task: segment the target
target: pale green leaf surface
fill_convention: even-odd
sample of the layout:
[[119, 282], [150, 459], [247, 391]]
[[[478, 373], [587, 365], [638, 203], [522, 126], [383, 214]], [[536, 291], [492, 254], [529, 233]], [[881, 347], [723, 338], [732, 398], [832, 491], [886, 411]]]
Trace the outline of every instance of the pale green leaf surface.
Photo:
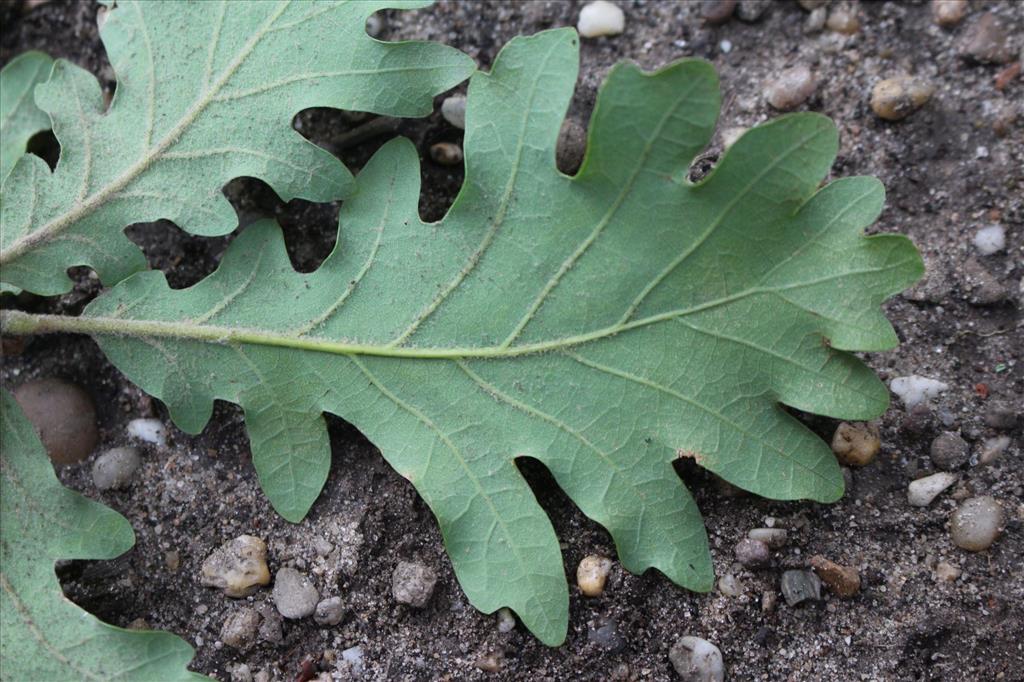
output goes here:
[[190, 289], [170, 291], [161, 273], [140, 273], [91, 304], [84, 318], [49, 327], [91, 332], [118, 368], [166, 404], [178, 425], [195, 433], [208, 421], [215, 398], [239, 403], [246, 412], [256, 467], [272, 504], [289, 519], [302, 518], [327, 474], [329, 455], [321, 412], [332, 412], [355, 424], [419, 491], [437, 516], [457, 575], [472, 603], [485, 612], [509, 605], [545, 643], [561, 642], [567, 626], [567, 589], [557, 538], [513, 460], [524, 455], [541, 460], [584, 513], [608, 529], [628, 571], [657, 568], [679, 585], [707, 591], [713, 571], [701, 516], [671, 463], [683, 455], [746, 490], [777, 499], [837, 500], [843, 478], [828, 446], [780, 408], [780, 403], [834, 417], [867, 420], [886, 409], [888, 392], [868, 368], [847, 351], [891, 348], [897, 340], [879, 305], [921, 275], [921, 261], [911, 242], [900, 236], [862, 236], [883, 205], [883, 188], [874, 178], [843, 178], [816, 192], [837, 151], [837, 130], [828, 118], [810, 113], [785, 116], [747, 132], [698, 185], [684, 180], [688, 164], [710, 139], [719, 106], [717, 78], [708, 63], [687, 59], [651, 75], [627, 64], [614, 67], [599, 95], [582, 170], [572, 179], [556, 171], [553, 151], [577, 73], [577, 39], [570, 29], [514, 39], [469, 87], [463, 189], [444, 221], [425, 225], [417, 215], [419, 179], [416, 150], [404, 139], [385, 144], [359, 176], [360, 193], [342, 206], [338, 245], [319, 270], [303, 275], [292, 270], [278, 227], [269, 221], [251, 226], [230, 246], [218, 271]]
[[36, 85], [47, 80], [54, 62], [47, 54], [36, 51], [28, 51], [14, 58], [0, 71], [0, 185], [24, 152], [32, 135], [50, 128], [50, 117], [35, 105], [33, 91]]
[[2, 528], [0, 554], [0, 671], [4, 680], [122, 680], [164, 682], [206, 678], [185, 670], [194, 653], [187, 643], [171, 633], [155, 631], [128, 631], [102, 622], [65, 598], [53, 569], [56, 559], [111, 559], [132, 548], [136, 538], [127, 520], [115, 511], [61, 486], [36, 432], [12, 397], [4, 390], [0, 394], [0, 517]]
[[56, 62], [51, 80], [36, 90], [36, 103], [51, 116], [62, 154], [53, 174], [40, 158], [24, 157], [4, 185], [0, 223], [0, 259], [3, 281], [40, 294], [58, 294], [70, 288], [66, 267], [91, 265], [109, 285], [146, 266], [141, 253], [122, 232], [129, 224], [167, 218], [195, 235], [225, 235], [237, 226], [237, 216], [220, 189], [230, 180], [247, 175], [266, 181], [283, 199], [335, 200], [348, 194], [352, 176], [335, 157], [309, 142], [291, 127], [294, 114], [311, 107], [331, 107], [401, 116], [421, 116], [431, 112], [432, 96], [460, 82], [474, 70], [472, 60], [451, 48], [433, 43], [384, 43], [367, 36], [364, 26], [368, 15], [387, 7], [422, 7], [426, 2], [379, 1], [310, 3], [289, 0], [261, 1], [152, 2], [121, 0], [109, 12], [100, 33], [118, 80], [115, 98], [105, 113], [99, 84], [91, 74], [64, 60]]

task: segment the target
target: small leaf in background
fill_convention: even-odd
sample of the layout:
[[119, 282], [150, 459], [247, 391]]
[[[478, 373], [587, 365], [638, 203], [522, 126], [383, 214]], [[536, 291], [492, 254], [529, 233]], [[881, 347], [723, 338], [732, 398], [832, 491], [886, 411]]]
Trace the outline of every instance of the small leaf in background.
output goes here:
[[0, 186], [24, 151], [32, 135], [50, 128], [50, 117], [35, 105], [33, 94], [35, 86], [46, 81], [53, 66], [53, 60], [46, 54], [34, 50], [20, 55], [9, 62], [0, 72]]
[[351, 176], [337, 158], [303, 138], [292, 126], [293, 117], [307, 107], [331, 107], [401, 116], [429, 115], [433, 96], [464, 80], [473, 70], [472, 59], [439, 43], [379, 42], [365, 34], [365, 21], [376, 11], [390, 7], [415, 8], [429, 3], [415, 1], [329, 2], [318, 3], [244, 0], [193, 2], [152, 2], [121, 0], [108, 11], [100, 33], [118, 80], [116, 94], [107, 111], [96, 78], [68, 61], [56, 61], [51, 79], [36, 91], [36, 103], [51, 116], [62, 155], [53, 173], [40, 158], [27, 157], [15, 166], [4, 186], [0, 214], [0, 263], [4, 282], [42, 295], [59, 294], [71, 288], [65, 269], [78, 265], [93, 266], [104, 283], [113, 284], [147, 265], [139, 249], [122, 233], [129, 224], [166, 219], [197, 235], [225, 235], [237, 226], [237, 216], [220, 189], [231, 179], [249, 175], [265, 181], [285, 200], [300, 197], [318, 202], [343, 198], [351, 190]]
[[155, 631], [129, 631], [103, 623], [65, 598], [53, 568], [57, 559], [112, 559], [133, 547], [136, 538], [127, 520], [118, 513], [61, 486], [38, 436], [12, 397], [5, 390], [0, 395], [0, 522], [4, 531], [0, 551], [0, 655], [4, 680], [150, 680], [163, 682], [208, 679], [185, 669], [194, 652], [186, 642], [171, 633]]
[[438, 518], [453, 567], [471, 602], [485, 613], [509, 605], [544, 643], [558, 644], [567, 634], [568, 594], [558, 541], [548, 519], [515, 465], [517, 456], [538, 458], [584, 513], [610, 531], [626, 570], [658, 569], [680, 586], [707, 591], [714, 580], [705, 530], [696, 505], [672, 466], [683, 457], [744, 489], [775, 499], [837, 500], [844, 483], [831, 449], [779, 405], [855, 421], [877, 417], [889, 404], [886, 387], [850, 351], [891, 349], [898, 341], [879, 304], [921, 276], [921, 257], [904, 236], [863, 236], [882, 208], [884, 190], [875, 178], [847, 178], [817, 189], [834, 160], [839, 137], [830, 119], [813, 113], [784, 116], [746, 132], [699, 184], [686, 181], [688, 166], [710, 140], [719, 108], [718, 80], [710, 63], [685, 59], [650, 75], [627, 63], [614, 67], [599, 93], [581, 171], [570, 178], [555, 168], [556, 141], [578, 72], [578, 39], [570, 29], [511, 40], [487, 72], [472, 76], [466, 113], [465, 184], [445, 219], [425, 225], [417, 214], [420, 175], [417, 152], [405, 139], [385, 144], [359, 176], [359, 193], [342, 206], [338, 246], [317, 272], [296, 273], [289, 262], [279, 227], [267, 220], [249, 227], [229, 248], [217, 272], [190, 289], [170, 290], [161, 272], [136, 274], [90, 304], [83, 319], [7, 317], [12, 332], [59, 330], [91, 333], [120, 371], [167, 404], [173, 420], [187, 432], [202, 430], [217, 398], [243, 406], [259, 478], [275, 508], [291, 521], [303, 518], [327, 476], [330, 454], [322, 412], [335, 413], [361, 429], [397, 471], [413, 483]]

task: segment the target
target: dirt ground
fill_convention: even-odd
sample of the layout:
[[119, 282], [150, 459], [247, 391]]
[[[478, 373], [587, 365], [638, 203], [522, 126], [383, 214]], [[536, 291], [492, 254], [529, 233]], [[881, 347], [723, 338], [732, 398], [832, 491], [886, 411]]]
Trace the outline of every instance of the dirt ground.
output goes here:
[[[705, 25], [699, 3], [621, 0], [627, 27], [620, 37], [582, 40], [582, 69], [570, 115], [586, 124], [598, 84], [615, 61], [630, 58], [649, 70], [686, 55], [709, 58], [719, 70], [724, 91], [720, 129], [754, 124], [776, 115], [763, 100], [764, 83], [784, 68], [803, 63], [814, 69], [820, 84], [804, 107], [833, 117], [843, 136], [834, 176], [876, 175], [885, 183], [889, 201], [875, 229], [908, 234], [930, 266], [925, 282], [885, 306], [902, 342], [898, 350], [866, 357], [883, 379], [918, 373], [950, 385], [928, 411], [911, 417], [897, 400], [880, 421], [883, 451], [872, 465], [852, 472], [852, 486], [837, 504], [784, 503], [726, 494], [708, 476], [683, 472], [706, 518], [717, 575], [733, 572], [744, 586], [742, 596], [687, 593], [654, 571], [636, 577], [615, 566], [604, 596], [588, 600], [572, 588], [569, 637], [562, 648], [545, 648], [522, 628], [499, 633], [496, 617], [471, 608], [455, 580], [434, 519], [413, 489], [354, 428], [332, 418], [333, 467], [325, 490], [306, 521], [294, 526], [277, 517], [258, 488], [240, 410], [221, 404], [204, 433], [193, 438], [173, 429], [163, 407], [132, 386], [86, 337], [58, 336], [33, 339], [21, 353], [3, 358], [2, 378], [6, 387], [39, 376], [59, 376], [82, 386], [96, 399], [103, 448], [126, 444], [129, 419], [155, 415], [170, 426], [168, 447], [146, 446], [143, 467], [127, 491], [100, 493], [88, 476], [93, 459], [61, 471], [62, 481], [128, 516], [139, 538], [135, 549], [114, 562], [74, 562], [59, 569], [68, 596], [111, 623], [126, 626], [136, 620], [180, 634], [197, 648], [193, 669], [226, 680], [264, 671], [272, 680], [295, 680], [305, 660], [337, 679], [672, 680], [668, 649], [683, 634], [706, 638], [721, 647], [730, 680], [1024, 680], [1024, 465], [1021, 460], [1021, 426], [997, 432], [984, 419], [997, 405], [1024, 406], [1024, 336], [1020, 327], [1024, 260], [1024, 82], [1020, 76], [998, 89], [995, 80], [1006, 64], [978, 64], [960, 55], [964, 35], [986, 11], [1001, 17], [1021, 58], [1024, 3], [971, 1], [966, 19], [951, 29], [935, 26], [927, 1], [853, 3], [861, 27], [855, 35], [803, 31], [809, 14], [794, 1], [774, 2], [759, 21]], [[260, 642], [242, 653], [218, 641], [224, 619], [241, 605], [198, 583], [199, 564], [220, 544], [244, 532], [267, 540], [271, 571], [290, 564], [312, 575], [323, 596], [340, 595], [349, 611], [339, 626], [319, 627], [309, 619], [285, 622], [281, 643]], [[429, 38], [463, 49], [486, 69], [501, 46], [513, 36], [576, 23], [581, 2], [441, 2], [431, 9], [380, 14], [382, 39]], [[0, 64], [30, 47], [72, 60], [110, 83], [114, 78], [95, 28], [95, 5], [53, 1], [30, 8], [5, 0], [0, 7]], [[338, 206], [282, 203], [262, 183], [242, 179], [226, 189], [245, 221], [273, 214], [283, 225], [296, 267], [314, 269], [334, 241]], [[176, 287], [191, 284], [212, 271], [230, 238], [206, 240], [189, 237], [170, 224], [132, 226], [128, 232]], [[615, 555], [609, 536], [577, 510], [540, 466], [523, 466], [562, 540], [567, 573], [587, 554]], [[788, 607], [779, 594], [779, 576], [817, 553], [859, 569], [863, 585], [856, 597]], [[420, 210], [428, 220], [441, 217], [460, 186], [462, 171], [432, 164], [427, 149], [438, 140], [461, 142], [461, 134], [437, 115], [399, 127], [421, 150], [425, 188]], [[943, 430], [957, 431], [971, 444], [972, 462], [959, 469], [960, 483], [925, 509], [907, 505], [906, 486], [930, 470], [929, 443]], [[1006, 511], [1005, 533], [989, 550], [971, 554], [952, 545], [947, 525], [958, 498], [994, 495]], [[868, 96], [876, 81], [902, 72], [921, 76], [938, 87], [929, 104], [900, 123], [883, 122], [872, 113]], [[386, 138], [380, 137], [341, 150], [333, 140], [359, 122], [356, 116], [313, 110], [297, 118], [301, 131], [357, 169]], [[790, 532], [790, 542], [760, 571], [734, 566], [733, 545], [769, 517]], [[391, 596], [391, 572], [402, 559], [426, 563], [441, 576], [433, 597], [424, 610], [400, 605]], [[73, 315], [99, 291], [96, 281], [79, 271], [76, 291], [57, 299], [5, 298], [4, 305]], [[981, 257], [970, 240], [989, 223], [1006, 228], [1007, 248]], [[1009, 435], [1012, 445], [991, 465], [975, 462], [983, 440]], [[363, 651], [363, 672], [341, 663], [341, 651], [358, 645]], [[981, 285], [1003, 289], [1001, 300], [983, 306], [977, 302]], [[963, 569], [954, 583], [936, 578], [939, 561]], [[595, 643], [588, 635], [611, 620], [618, 636]], [[809, 418], [812, 428], [830, 439], [835, 421]], [[762, 607], [764, 592], [779, 596], [773, 610]], [[269, 588], [248, 599], [272, 605]], [[52, 157], [52, 139], [34, 146]]]

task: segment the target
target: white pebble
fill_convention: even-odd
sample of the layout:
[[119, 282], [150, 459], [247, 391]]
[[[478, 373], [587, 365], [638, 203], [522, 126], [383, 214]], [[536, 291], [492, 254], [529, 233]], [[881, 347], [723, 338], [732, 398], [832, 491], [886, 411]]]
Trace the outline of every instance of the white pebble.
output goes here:
[[342, 659], [349, 664], [352, 673], [357, 674], [361, 673], [364, 667], [363, 654], [363, 649], [359, 646], [355, 646], [342, 651]]
[[904, 377], [897, 377], [890, 382], [890, 390], [899, 397], [908, 409], [913, 407], [925, 401], [935, 397], [949, 388], [948, 384], [937, 380], [916, 375], [911, 375]]
[[928, 506], [937, 496], [956, 482], [957, 475], [947, 472], [940, 472], [911, 482], [908, 487], [908, 501], [910, 505], [918, 507]]
[[982, 255], [991, 255], [1005, 248], [1005, 229], [1000, 225], [991, 225], [977, 231], [974, 237], [973, 242], [975, 246]]
[[733, 45], [731, 41], [727, 40], [722, 40], [719, 45], [721, 52], [728, 54], [733, 49]]
[[608, 35], [617, 35], [623, 33], [625, 20], [623, 11], [616, 5], [606, 0], [597, 0], [584, 6], [581, 11], [577, 25], [577, 29], [580, 35], [586, 38], [590, 38]]
[[500, 633], [506, 633], [511, 631], [515, 628], [516, 622], [515, 617], [509, 608], [502, 608], [498, 610], [497, 615], [498, 624], [497, 628]]
[[466, 104], [466, 97], [461, 95], [454, 95], [446, 98], [442, 103], [441, 108], [442, 116], [448, 123], [457, 128], [461, 129], [465, 129]]
[[129, 436], [145, 442], [154, 444], [163, 448], [166, 444], [166, 428], [160, 420], [139, 418], [130, 421], [127, 427], [127, 431]]
[[997, 501], [988, 495], [965, 500], [951, 517], [950, 531], [953, 542], [958, 546], [969, 551], [982, 551], [991, 546], [1002, 530], [1003, 510]]
[[693, 636], [686, 636], [679, 639], [670, 651], [669, 657], [672, 664], [680, 678], [697, 682], [723, 682], [725, 675], [723, 659], [719, 648], [707, 640]]

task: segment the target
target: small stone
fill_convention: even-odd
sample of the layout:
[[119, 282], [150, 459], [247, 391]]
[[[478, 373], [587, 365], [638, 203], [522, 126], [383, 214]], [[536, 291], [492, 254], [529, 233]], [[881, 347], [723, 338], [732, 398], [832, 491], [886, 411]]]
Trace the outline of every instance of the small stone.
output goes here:
[[245, 649], [251, 646], [255, 641], [261, 618], [255, 609], [248, 607], [243, 607], [228, 616], [223, 625], [220, 635], [220, 640], [225, 644], [237, 649]]
[[701, 7], [701, 14], [703, 19], [710, 24], [721, 24], [727, 22], [732, 15], [736, 7], [736, 0], [703, 0]]
[[45, 378], [27, 382], [14, 389], [13, 396], [27, 418], [35, 428], [52, 462], [58, 465], [66, 465], [76, 463], [86, 458], [95, 447], [99, 439], [93, 402], [89, 395], [77, 386], [57, 379]]
[[141, 459], [136, 448], [129, 447], [108, 449], [98, 457], [92, 467], [92, 479], [95, 486], [101, 490], [107, 490], [127, 487], [136, 471], [141, 465]]
[[286, 567], [278, 570], [275, 578], [273, 590], [273, 599], [279, 613], [284, 617], [290, 619], [300, 619], [313, 614], [319, 601], [320, 596], [316, 588], [307, 576], [292, 568]]
[[374, 14], [367, 18], [365, 25], [365, 29], [367, 34], [372, 37], [378, 37], [383, 29], [383, 23], [379, 14]]
[[443, 100], [441, 107], [441, 113], [443, 118], [451, 125], [459, 129], [465, 129], [466, 104], [466, 97], [462, 95], [452, 95]]
[[935, 575], [937, 580], [941, 582], [953, 582], [962, 575], [962, 570], [958, 567], [947, 562], [939, 562], [935, 569]]
[[856, 422], [852, 423], [842, 422], [836, 429], [831, 444], [831, 448], [841, 463], [850, 466], [864, 466], [871, 463], [877, 455], [880, 449], [880, 434], [877, 425], [865, 422]]
[[364, 654], [361, 646], [355, 646], [342, 651], [342, 660], [347, 663], [352, 673], [359, 674], [364, 670]]
[[588, 641], [596, 644], [607, 651], [614, 653], [621, 651], [625, 648], [626, 642], [619, 633], [617, 623], [613, 619], [601, 617], [591, 624], [588, 630]]
[[586, 129], [579, 121], [573, 118], [568, 118], [562, 123], [556, 149], [556, 160], [558, 169], [568, 175], [573, 175], [579, 170], [585, 155], [587, 139]]
[[980, 452], [978, 456], [978, 462], [982, 465], [988, 465], [998, 460], [1003, 453], [1007, 450], [1012, 440], [1007, 435], [993, 438], [986, 439], [983, 444]]
[[838, 564], [820, 555], [811, 556], [810, 563], [816, 574], [829, 588], [833, 593], [842, 598], [850, 598], [859, 591], [861, 584], [859, 573], [854, 568]]
[[969, 457], [969, 444], [956, 433], [945, 431], [932, 441], [930, 451], [930, 456], [933, 463], [937, 468], [948, 471], [958, 468], [965, 464]]
[[622, 9], [607, 0], [596, 0], [585, 5], [580, 12], [577, 28], [580, 35], [585, 38], [592, 38], [602, 36], [609, 36], [621, 34], [624, 30], [625, 18]]
[[331, 626], [338, 624], [342, 619], [345, 613], [344, 605], [340, 597], [335, 596], [322, 600], [316, 605], [314, 615], [314, 620], [318, 625]]
[[497, 619], [498, 623], [497, 628], [500, 633], [505, 633], [510, 632], [516, 627], [516, 620], [514, 615], [510, 609], [503, 607], [497, 611]]
[[828, 12], [826, 7], [822, 6], [815, 9], [810, 13], [805, 21], [803, 29], [805, 33], [811, 34], [820, 32], [824, 29], [827, 19]]
[[737, 560], [745, 566], [752, 567], [758, 567], [766, 565], [770, 559], [770, 553], [769, 546], [764, 542], [756, 539], [752, 539], [748, 537], [738, 542], [734, 548], [734, 552]]
[[253, 682], [253, 676], [250, 667], [246, 664], [240, 663], [231, 668], [231, 682]]
[[788, 533], [786, 529], [778, 528], [758, 528], [749, 530], [748, 536], [751, 540], [760, 541], [772, 549], [777, 549], [782, 547], [786, 544], [788, 537]]
[[430, 146], [430, 155], [433, 161], [440, 165], [449, 166], [459, 165], [463, 159], [463, 153], [461, 147], [457, 144], [449, 142], [439, 142]]
[[933, 86], [917, 78], [903, 75], [886, 79], [876, 84], [873, 89], [870, 102], [872, 109], [876, 115], [885, 120], [894, 121], [902, 120], [925, 104], [936, 90]]
[[695, 636], [683, 636], [672, 647], [669, 654], [669, 658], [678, 676], [685, 682], [723, 682], [725, 678], [724, 664], [721, 652], [718, 647], [706, 640]]
[[270, 576], [266, 561], [266, 546], [263, 540], [255, 536], [241, 535], [223, 545], [207, 558], [201, 568], [201, 581], [203, 585], [220, 588], [227, 596], [237, 598], [248, 596], [270, 582]]
[[1019, 418], [1018, 411], [1008, 404], [1001, 402], [994, 402], [988, 408], [984, 416], [984, 421], [989, 427], [1000, 430], [1009, 431], [1015, 429]]
[[969, 302], [973, 305], [984, 307], [998, 304], [1009, 298], [1009, 291], [976, 259], [972, 257], [967, 260], [963, 267], [963, 271], [970, 294]]
[[484, 672], [489, 673], [496, 673], [501, 671], [502, 667], [502, 663], [504, 656], [499, 652], [490, 652], [479, 658], [474, 662], [475, 667]]
[[164, 558], [167, 569], [173, 573], [178, 571], [181, 565], [181, 558], [178, 550], [170, 550], [165, 553]]
[[765, 96], [769, 104], [776, 109], [783, 111], [788, 111], [796, 108], [806, 101], [813, 93], [816, 85], [814, 77], [807, 65], [799, 65], [784, 71], [765, 88]]
[[740, 596], [744, 593], [744, 584], [734, 575], [730, 573], [724, 575], [719, 579], [718, 584], [719, 591], [725, 596], [734, 598]]
[[771, 590], [763, 590], [761, 597], [761, 609], [763, 613], [771, 613], [775, 610], [777, 602], [777, 595], [775, 591]]
[[835, 32], [847, 35], [852, 35], [858, 32], [860, 24], [855, 11], [850, 5], [843, 3], [836, 6], [829, 14], [826, 24], [829, 29]]
[[999, 535], [1003, 521], [1003, 511], [1001, 505], [991, 496], [981, 496], [965, 500], [953, 514], [951, 520], [950, 531], [953, 542], [963, 549], [976, 552], [989, 548]]
[[276, 609], [268, 603], [263, 603], [258, 608], [262, 620], [258, 633], [261, 640], [273, 644], [280, 644], [283, 640], [283, 619]]
[[933, 19], [935, 23], [943, 27], [952, 27], [959, 23], [964, 17], [968, 9], [968, 4], [967, 0], [932, 0], [931, 6]]
[[392, 592], [396, 601], [419, 608], [424, 607], [432, 595], [438, 578], [432, 568], [422, 564], [409, 562], [400, 562], [392, 574]]
[[948, 384], [937, 380], [916, 375], [894, 378], [890, 383], [890, 390], [897, 395], [909, 410], [917, 405], [937, 396], [949, 388]]
[[577, 569], [577, 583], [582, 593], [588, 597], [597, 597], [602, 595], [612, 564], [608, 558], [596, 555], [589, 555], [580, 562]]
[[805, 601], [812, 600], [817, 601], [821, 599], [821, 581], [815, 573], [805, 570], [788, 570], [783, 573], [781, 580], [781, 590], [788, 605], [792, 607]]
[[995, 224], [983, 228], [977, 231], [973, 239], [973, 244], [983, 256], [991, 255], [1005, 249], [1005, 230], [1001, 225]]
[[961, 46], [962, 53], [966, 56], [980, 62], [1001, 64], [1010, 62], [1013, 56], [1008, 43], [1008, 33], [993, 13], [986, 13], [967, 30]]
[[936, 497], [955, 483], [957, 479], [957, 475], [947, 472], [939, 472], [913, 481], [909, 484], [907, 496], [909, 505], [917, 507], [924, 507], [929, 505]]
[[769, 8], [771, 4], [770, 0], [740, 0], [735, 11], [736, 16], [742, 21], [751, 23], [756, 22], [761, 19], [764, 14]]
[[162, 447], [166, 446], [166, 427], [159, 419], [143, 418], [131, 420], [127, 426], [127, 432], [129, 436], [135, 439]]

